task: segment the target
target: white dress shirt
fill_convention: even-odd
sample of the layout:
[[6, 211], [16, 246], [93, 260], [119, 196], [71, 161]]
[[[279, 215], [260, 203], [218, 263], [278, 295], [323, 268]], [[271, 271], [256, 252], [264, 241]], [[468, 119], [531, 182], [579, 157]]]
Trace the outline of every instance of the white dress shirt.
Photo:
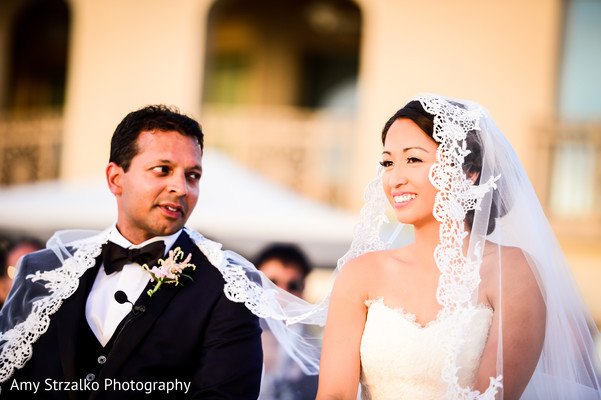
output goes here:
[[[105, 346], [115, 332], [118, 325], [132, 309], [132, 304], [127, 303], [119, 304], [114, 297], [115, 292], [120, 290], [126, 293], [128, 300], [134, 304], [150, 280], [150, 274], [137, 263], [124, 264], [123, 270], [107, 275], [102, 264], [99, 270], [87, 299], [85, 310], [86, 319], [91, 329], [101, 344]], [[108, 236], [110, 241], [124, 248], [140, 248], [150, 243], [162, 240], [165, 244], [165, 254], [174, 244], [182, 230], [172, 235], [152, 238], [138, 245], [134, 245], [120, 234], [115, 225]]]

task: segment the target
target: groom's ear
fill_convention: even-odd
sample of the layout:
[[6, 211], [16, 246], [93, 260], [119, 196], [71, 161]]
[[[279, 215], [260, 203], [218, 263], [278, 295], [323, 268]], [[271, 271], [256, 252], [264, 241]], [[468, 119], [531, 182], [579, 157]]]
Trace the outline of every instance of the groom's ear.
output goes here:
[[108, 164], [106, 171], [106, 175], [108, 186], [111, 192], [115, 195], [120, 195], [122, 192], [122, 177], [124, 173], [123, 168], [113, 162]]

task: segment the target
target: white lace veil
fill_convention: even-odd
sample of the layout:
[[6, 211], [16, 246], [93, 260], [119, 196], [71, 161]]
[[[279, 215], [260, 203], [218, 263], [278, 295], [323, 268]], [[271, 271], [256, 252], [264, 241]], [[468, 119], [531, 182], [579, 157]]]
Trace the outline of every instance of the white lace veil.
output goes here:
[[[22, 368], [32, 355], [32, 345], [48, 328], [51, 316], [59, 309], [63, 302], [77, 290], [80, 278], [86, 270], [94, 266], [104, 244], [108, 241], [110, 229], [101, 232], [91, 231], [59, 231], [48, 241], [43, 270], [29, 271], [25, 264], [20, 266], [8, 299], [0, 312], [0, 383], [10, 378], [16, 369]], [[221, 272], [225, 282], [224, 293], [232, 301], [242, 303], [257, 316], [263, 318], [288, 354], [298, 363], [305, 374], [314, 375], [318, 373], [321, 342], [318, 332], [307, 330], [300, 334], [298, 329], [290, 329], [289, 325], [299, 321], [305, 324], [324, 326], [327, 303], [310, 304], [278, 287], [244, 258], [232, 251], [222, 250], [221, 244], [207, 239], [197, 232], [186, 228], [188, 234], [213, 266]]]
[[[434, 216], [441, 224], [439, 235], [440, 241], [434, 256], [441, 273], [436, 299], [443, 307], [442, 312], [454, 319], [454, 327], [437, 343], [447, 354], [441, 378], [447, 383], [447, 399], [482, 399], [503, 398], [503, 342], [500, 336], [497, 354], [497, 376], [491, 377], [489, 389], [482, 393], [459, 386], [457, 360], [476, 306], [484, 245], [497, 248], [498, 257], [486, 261], [496, 264], [500, 275], [502, 270], [501, 253], [503, 248], [511, 246], [522, 250], [537, 281], [546, 305], [546, 322], [545, 337], [541, 355], [533, 375], [522, 397], [529, 399], [601, 399], [599, 358], [593, 339], [599, 334], [577, 287], [568, 264], [545, 216], [522, 165], [508, 142], [485, 109], [474, 102], [427, 94], [416, 97], [425, 111], [434, 116], [434, 139], [439, 143], [436, 162], [430, 170], [430, 181], [439, 190], [435, 203]], [[381, 181], [382, 171], [380, 167], [377, 178], [366, 188], [366, 203], [350, 250], [339, 262], [339, 269], [349, 260], [366, 252], [388, 248], [392, 239], [387, 242], [380, 240], [381, 225], [385, 222], [386, 200]], [[468, 137], [480, 144], [482, 164], [478, 182], [474, 184], [465, 177], [465, 159], [471, 152], [467, 141]], [[503, 314], [512, 310], [497, 310], [501, 316], [498, 329], [502, 333]]]
[[[507, 246], [518, 247], [525, 254], [545, 301], [547, 314], [544, 344], [538, 365], [522, 398], [552, 399], [601, 399], [598, 356], [592, 338], [598, 334], [573, 278], [570, 269], [549, 225], [526, 174], [513, 150], [486, 110], [476, 103], [433, 95], [424, 95], [416, 98], [427, 112], [434, 115], [434, 136], [439, 145], [436, 162], [430, 172], [431, 183], [440, 190], [436, 199], [434, 215], [441, 222], [440, 239], [435, 255], [441, 274], [437, 296], [445, 314], [456, 319], [454, 326], [437, 344], [447, 353], [441, 378], [447, 383], [447, 398], [468, 399], [501, 397], [503, 381], [503, 341], [499, 340], [496, 376], [491, 377], [490, 387], [482, 394], [459, 386], [457, 358], [477, 302], [482, 252], [485, 244], [501, 249]], [[0, 383], [7, 379], [29, 359], [33, 342], [48, 329], [49, 318], [77, 288], [79, 277], [92, 266], [108, 236], [107, 232], [95, 233], [57, 233], [49, 243], [49, 264], [56, 264], [52, 271], [17, 278], [10, 296], [0, 314]], [[265, 320], [281, 344], [307, 374], [318, 373], [320, 352], [319, 339], [308, 334], [311, 330], [288, 329], [290, 324], [300, 323], [323, 326], [326, 319], [329, 293], [318, 304], [309, 304], [278, 288], [241, 256], [221, 249], [220, 245], [189, 229], [191, 237], [213, 265], [221, 272], [226, 282], [225, 293], [233, 301], [244, 302], [251, 311]], [[365, 203], [349, 250], [339, 261], [333, 279], [346, 262], [364, 253], [390, 247], [392, 240], [383, 241], [381, 232], [386, 221], [386, 200], [382, 187], [380, 168], [376, 178], [365, 190]], [[469, 153], [466, 141], [468, 135], [475, 137], [481, 148], [481, 168], [479, 181], [474, 185], [465, 177], [464, 162]], [[469, 235], [465, 226], [472, 219]], [[495, 222], [494, 230], [489, 233], [491, 221]], [[504, 268], [498, 256], [497, 268]], [[511, 310], [498, 310], [503, 315]]]

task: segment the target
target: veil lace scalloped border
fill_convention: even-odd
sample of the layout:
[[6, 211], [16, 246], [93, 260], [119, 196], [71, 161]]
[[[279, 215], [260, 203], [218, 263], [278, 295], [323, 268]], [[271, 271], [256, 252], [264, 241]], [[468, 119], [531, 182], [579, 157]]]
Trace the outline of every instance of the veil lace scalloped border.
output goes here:
[[282, 293], [274, 287], [266, 287], [249, 278], [249, 274], [256, 271], [253, 265], [245, 259], [234, 252], [222, 249], [221, 243], [211, 241], [195, 231], [186, 228], [185, 230], [214, 267], [220, 271], [225, 281], [224, 292], [227, 298], [234, 302], [243, 303], [252, 313], [261, 318], [269, 318], [291, 324], [301, 321], [322, 326], [326, 322], [321, 319], [311, 320], [311, 316], [320, 311], [320, 307], [316, 307], [303, 301], [298, 303], [304, 305], [295, 313], [287, 312], [281, 309], [280, 304], [275, 297], [275, 293]]
[[32, 302], [32, 310], [23, 322], [17, 324], [10, 330], [0, 333], [0, 341], [2, 348], [0, 355], [0, 382], [3, 382], [11, 376], [15, 369], [23, 367], [31, 357], [33, 344], [40, 336], [46, 332], [50, 323], [50, 316], [58, 310], [64, 301], [70, 297], [77, 289], [79, 285], [79, 279], [85, 271], [95, 265], [95, 258], [100, 254], [102, 245], [108, 241], [109, 229], [96, 236], [72, 244], [74, 252], [72, 257], [68, 256], [68, 251], [64, 246], [54, 250], [58, 257], [64, 261], [61, 267], [47, 271], [38, 271], [25, 277], [33, 282], [45, 281], [44, 287], [51, 293]]
[[[47, 271], [38, 271], [25, 277], [33, 282], [43, 281], [48, 295], [37, 298], [32, 302], [32, 310], [22, 322], [16, 324], [9, 330], [0, 333], [0, 382], [7, 380], [15, 370], [24, 366], [31, 357], [33, 344], [49, 327], [51, 315], [59, 309], [63, 302], [77, 290], [80, 278], [86, 270], [94, 266], [96, 257], [101, 253], [102, 245], [108, 241], [110, 228], [91, 237], [71, 243], [64, 243], [61, 238], [62, 234], [69, 231], [57, 232], [49, 242], [62, 263], [60, 267]], [[319, 325], [325, 324], [323, 316], [327, 303], [317, 307], [299, 299], [296, 310], [283, 309], [275, 294], [282, 291], [270, 282], [255, 282], [249, 272], [257, 273], [256, 269], [242, 257], [233, 252], [222, 250], [222, 244], [209, 240], [194, 230], [183, 228], [213, 266], [219, 270], [225, 280], [224, 293], [229, 300], [244, 304], [254, 314], [261, 318], [270, 318], [274, 324], [278, 322], [288, 324], [293, 320]], [[307, 344], [301, 336], [282, 340], [296, 341], [292, 356], [301, 366], [306, 373], [315, 374], [318, 369], [318, 357], [314, 354], [300, 355], [299, 350], [316, 351], [314, 346]], [[295, 303], [295, 298], [289, 297], [291, 303]], [[261, 278], [257, 275], [254, 280]]]
[[464, 228], [467, 211], [479, 209], [480, 202], [489, 191], [496, 189], [495, 181], [500, 177], [490, 177], [487, 181], [476, 186], [465, 174], [463, 167], [465, 158], [470, 152], [465, 144], [468, 132], [480, 129], [478, 122], [483, 113], [481, 109], [466, 110], [435, 96], [417, 97], [425, 110], [434, 116], [434, 138], [439, 144], [436, 155], [436, 161], [431, 168], [429, 176], [431, 182], [438, 191], [435, 200], [433, 215], [440, 224], [439, 243], [435, 249], [434, 258], [441, 273], [437, 293], [437, 301], [443, 306], [441, 318], [453, 317], [452, 329], [440, 338], [440, 345], [447, 355], [443, 368], [441, 379], [447, 383], [447, 397], [454, 399], [494, 399], [498, 388], [502, 386], [502, 375], [491, 379], [491, 384], [483, 394], [459, 386], [457, 376], [458, 370], [456, 352], [464, 331], [472, 319], [476, 309], [471, 300], [477, 292], [480, 281], [479, 269], [482, 261], [480, 248], [476, 249], [475, 256], [471, 258], [463, 254], [463, 243], [468, 234]]

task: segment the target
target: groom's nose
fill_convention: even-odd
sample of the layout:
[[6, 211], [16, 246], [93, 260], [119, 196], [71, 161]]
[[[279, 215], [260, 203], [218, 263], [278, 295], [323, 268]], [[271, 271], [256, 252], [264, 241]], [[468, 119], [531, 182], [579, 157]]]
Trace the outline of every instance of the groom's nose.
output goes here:
[[168, 187], [169, 192], [174, 193], [179, 196], [183, 196], [187, 194], [189, 190], [188, 183], [186, 179], [186, 174], [183, 172], [174, 172], [169, 178], [168, 184], [167, 189]]

